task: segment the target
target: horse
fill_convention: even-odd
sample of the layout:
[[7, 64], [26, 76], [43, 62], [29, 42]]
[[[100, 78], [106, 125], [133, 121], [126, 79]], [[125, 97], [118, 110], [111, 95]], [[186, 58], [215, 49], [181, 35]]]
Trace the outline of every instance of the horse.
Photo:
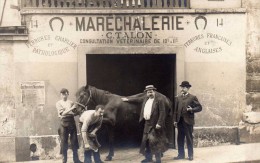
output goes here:
[[[114, 155], [114, 130], [116, 124], [122, 124], [126, 121], [134, 117], [138, 117], [136, 122], [137, 124], [140, 115], [142, 103], [146, 96], [145, 92], [134, 95], [126, 97], [131, 98], [138, 99], [133, 102], [125, 102], [122, 100], [123, 96], [120, 96], [94, 87], [94, 86], [87, 85], [81, 87], [76, 93], [76, 108], [93, 109], [98, 105], [104, 105], [105, 109], [102, 125], [106, 125], [108, 132], [109, 148], [109, 152], [106, 157], [105, 161], [111, 161]], [[157, 92], [158, 95], [162, 96], [165, 102], [165, 107], [167, 115], [166, 120], [168, 123], [167, 127], [171, 126], [170, 128], [172, 128], [172, 105], [171, 101], [165, 96]], [[175, 148], [175, 143], [173, 141], [172, 133], [172, 129], [167, 129], [168, 132], [167, 137], [171, 137], [171, 138], [167, 138], [171, 141], [170, 142]]]

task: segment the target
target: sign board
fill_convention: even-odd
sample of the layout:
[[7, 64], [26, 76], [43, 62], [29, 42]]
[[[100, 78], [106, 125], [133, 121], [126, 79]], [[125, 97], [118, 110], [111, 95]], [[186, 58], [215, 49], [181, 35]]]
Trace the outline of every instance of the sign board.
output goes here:
[[20, 86], [21, 92], [21, 101], [24, 106], [34, 108], [43, 109], [43, 108], [45, 104], [45, 85], [44, 81], [23, 81], [25, 82], [21, 82]]
[[[192, 15], [182, 14], [127, 15], [115, 15], [102, 15], [98, 16], [74, 15], [53, 16], [49, 15], [35, 15], [26, 19], [30, 33], [29, 37], [29, 41], [25, 44], [27, 52], [23, 52], [23, 54], [28, 54], [27, 59], [34, 61], [45, 62], [43, 61], [59, 62], [59, 58], [66, 62], [77, 62], [77, 50], [78, 46], [127, 46], [130, 48], [134, 46], [185, 46], [186, 62], [239, 62], [244, 61], [245, 33], [245, 25], [246, 23], [244, 14], [210, 14], [202, 15], [196, 14]], [[17, 49], [22, 49], [18, 47]]]

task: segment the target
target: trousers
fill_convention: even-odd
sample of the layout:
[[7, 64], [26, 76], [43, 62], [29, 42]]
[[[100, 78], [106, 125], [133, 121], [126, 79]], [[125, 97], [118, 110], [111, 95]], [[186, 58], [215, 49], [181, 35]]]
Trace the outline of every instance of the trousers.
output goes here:
[[67, 161], [67, 151], [69, 147], [68, 140], [70, 137], [71, 146], [73, 153], [73, 159], [75, 163], [78, 162], [79, 162], [78, 153], [78, 151], [77, 151], [79, 147], [77, 135], [77, 129], [74, 120], [71, 122], [69, 122], [64, 125], [61, 122], [59, 129], [58, 128], [58, 132], [60, 139], [61, 142], [60, 147], [60, 152], [63, 156], [63, 163], [66, 163]]
[[96, 152], [92, 150], [85, 150], [84, 153], [84, 163], [92, 163], [92, 161], [91, 156], [93, 152], [94, 162], [97, 163], [101, 163], [102, 162], [100, 158], [100, 154], [99, 151]]
[[192, 136], [193, 130], [193, 125], [190, 125], [185, 122], [183, 118], [182, 116], [177, 124], [178, 132], [177, 140], [178, 144], [178, 155], [182, 157], [185, 157], [185, 153], [184, 149], [185, 139], [186, 137], [188, 151], [188, 155], [189, 157], [193, 157], [193, 134]]

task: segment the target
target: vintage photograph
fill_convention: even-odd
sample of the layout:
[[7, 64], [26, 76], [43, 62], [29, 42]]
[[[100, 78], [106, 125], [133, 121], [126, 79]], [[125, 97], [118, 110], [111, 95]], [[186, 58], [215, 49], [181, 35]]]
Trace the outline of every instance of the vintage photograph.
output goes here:
[[17, 162], [32, 163], [178, 163], [184, 162], [205, 163], [260, 163], [260, 21], [260, 0], [254, 0], [0, 0], [0, 163], [13, 163]]

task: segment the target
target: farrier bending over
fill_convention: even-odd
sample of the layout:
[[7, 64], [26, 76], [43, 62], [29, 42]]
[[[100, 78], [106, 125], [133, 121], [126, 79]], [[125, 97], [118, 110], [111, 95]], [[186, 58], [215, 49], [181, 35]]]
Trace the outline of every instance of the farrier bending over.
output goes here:
[[81, 131], [82, 135], [83, 142], [84, 148], [84, 163], [91, 163], [91, 154], [93, 153], [95, 163], [102, 163], [101, 159], [100, 158], [99, 147], [101, 146], [98, 141], [97, 138], [96, 133], [100, 128], [102, 124], [104, 111], [104, 106], [100, 105], [96, 106], [95, 110], [88, 110], [86, 111], [82, 110], [82, 112], [80, 114], [80, 119], [79, 117]]

